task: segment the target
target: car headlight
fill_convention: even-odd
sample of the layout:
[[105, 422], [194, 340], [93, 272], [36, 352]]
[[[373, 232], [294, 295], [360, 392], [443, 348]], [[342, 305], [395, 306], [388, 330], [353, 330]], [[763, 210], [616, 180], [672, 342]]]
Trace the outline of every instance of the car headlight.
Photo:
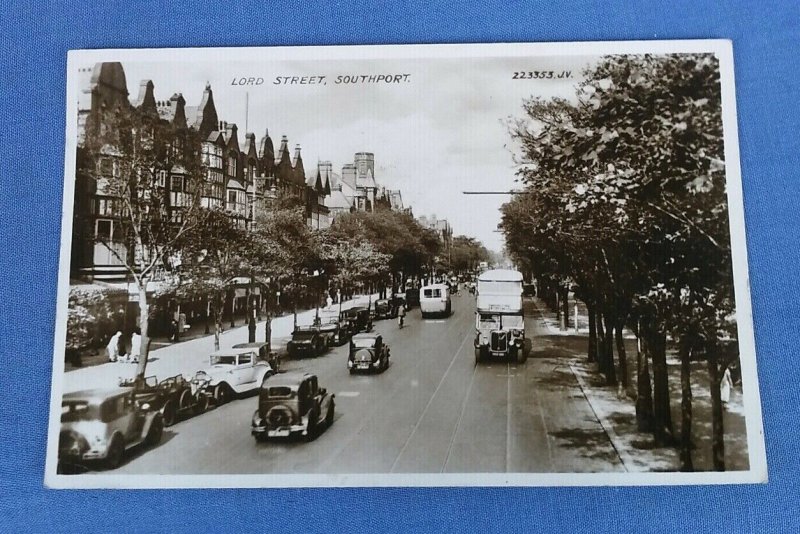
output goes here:
[[256, 410], [253, 415], [252, 420], [252, 426], [256, 427], [258, 426], [262, 426], [264, 420], [260, 417], [259, 410]]

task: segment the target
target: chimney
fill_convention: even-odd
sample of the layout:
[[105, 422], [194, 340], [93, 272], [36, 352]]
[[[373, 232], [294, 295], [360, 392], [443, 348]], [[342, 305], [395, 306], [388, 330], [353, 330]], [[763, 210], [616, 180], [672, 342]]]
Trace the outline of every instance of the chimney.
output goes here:
[[296, 161], [296, 160], [300, 159], [301, 155], [301, 145], [299, 144], [297, 144], [295, 148], [294, 160]]

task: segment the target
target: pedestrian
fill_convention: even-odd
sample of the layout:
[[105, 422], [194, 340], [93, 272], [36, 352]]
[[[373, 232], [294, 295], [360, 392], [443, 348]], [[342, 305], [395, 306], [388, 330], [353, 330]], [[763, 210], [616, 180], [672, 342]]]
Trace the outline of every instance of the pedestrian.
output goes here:
[[116, 362], [119, 357], [119, 349], [120, 339], [122, 335], [121, 331], [117, 331], [111, 338], [108, 343], [106, 348], [109, 362]]
[[187, 325], [186, 315], [183, 311], [178, 314], [177, 327], [177, 332], [176, 341], [180, 341], [180, 339], [184, 333]]
[[170, 341], [174, 342], [178, 340], [178, 322], [174, 319], [172, 319], [170, 325]]
[[723, 405], [727, 405], [730, 399], [730, 395], [732, 386], [732, 381], [731, 376], [730, 369], [726, 367], [721, 380], [720, 389], [721, 401]]
[[329, 295], [328, 294], [326, 301], [327, 305], [327, 309], [331, 309], [332, 308], [333, 300], [331, 296]]
[[131, 348], [129, 360], [134, 363], [138, 363], [140, 355], [141, 349], [141, 336], [138, 331], [134, 331], [131, 338]]

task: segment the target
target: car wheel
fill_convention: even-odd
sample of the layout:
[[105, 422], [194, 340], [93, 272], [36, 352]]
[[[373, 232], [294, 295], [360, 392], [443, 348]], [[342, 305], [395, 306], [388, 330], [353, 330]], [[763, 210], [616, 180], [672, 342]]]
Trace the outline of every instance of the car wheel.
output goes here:
[[160, 415], [156, 415], [151, 423], [146, 439], [146, 443], [150, 446], [154, 446], [158, 444], [161, 440], [163, 434], [164, 426], [164, 421]]
[[220, 406], [227, 403], [229, 400], [229, 389], [226, 383], [220, 383], [215, 387], [214, 392], [214, 397], [216, 405]]
[[163, 422], [164, 426], [168, 427], [174, 425], [177, 421], [177, 413], [175, 403], [172, 401], [167, 401], [161, 411], [163, 418]]
[[475, 363], [477, 364], [481, 362], [483, 358], [482, 352], [481, 348], [476, 348], [474, 349], [475, 353]]
[[190, 390], [186, 388], [181, 395], [179, 402], [179, 411], [183, 413], [190, 412], [194, 404], [192, 395]]
[[200, 394], [197, 399], [197, 401], [194, 407], [194, 413], [199, 415], [207, 411], [209, 405], [209, 401], [207, 396], [203, 394]]
[[326, 414], [325, 423], [326, 427], [331, 427], [334, 421], [335, 403], [333, 398], [330, 403]]
[[355, 369], [350, 367], [349, 372], [351, 375], [355, 374]]
[[314, 440], [316, 436], [317, 430], [318, 416], [315, 410], [310, 410], [308, 417], [308, 422], [306, 431], [305, 440], [309, 442]]
[[112, 438], [104, 464], [105, 469], [115, 469], [120, 466], [124, 453], [124, 444], [122, 439], [118, 434]]

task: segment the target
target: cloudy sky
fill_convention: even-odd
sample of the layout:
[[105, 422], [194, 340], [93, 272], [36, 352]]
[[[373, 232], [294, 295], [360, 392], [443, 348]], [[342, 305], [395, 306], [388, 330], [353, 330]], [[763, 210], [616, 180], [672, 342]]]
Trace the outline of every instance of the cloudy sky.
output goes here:
[[[495, 230], [500, 219], [499, 208], [508, 196], [464, 195], [463, 191], [507, 190], [514, 187], [513, 145], [506, 127], [507, 118], [522, 116], [522, 99], [533, 95], [574, 97], [574, 87], [591, 57], [417, 59], [413, 60], [283, 61], [181, 62], [179, 54], [168, 61], [123, 62], [131, 98], [137, 95], [140, 79], [154, 80], [156, 100], [168, 99], [174, 92], [181, 92], [189, 105], [198, 105], [206, 82], [211, 82], [219, 119], [238, 124], [241, 142], [245, 125], [260, 138], [267, 128], [277, 146], [281, 135], [288, 135], [290, 147], [300, 143], [307, 172], [320, 160], [331, 160], [337, 172], [361, 150], [375, 153], [376, 179], [390, 189], [401, 189], [405, 204], [413, 207], [415, 215], [435, 215], [449, 220], [456, 233], [476, 237], [492, 250], [502, 250], [502, 235]], [[337, 75], [409, 74], [409, 81], [396, 84], [334, 84]], [[571, 80], [513, 80], [514, 71], [572, 71]], [[273, 85], [276, 76], [327, 76], [326, 85]], [[257, 86], [232, 85], [232, 80], [244, 77], [264, 78], [264, 84]], [[244, 112], [249, 99], [249, 113]]]

